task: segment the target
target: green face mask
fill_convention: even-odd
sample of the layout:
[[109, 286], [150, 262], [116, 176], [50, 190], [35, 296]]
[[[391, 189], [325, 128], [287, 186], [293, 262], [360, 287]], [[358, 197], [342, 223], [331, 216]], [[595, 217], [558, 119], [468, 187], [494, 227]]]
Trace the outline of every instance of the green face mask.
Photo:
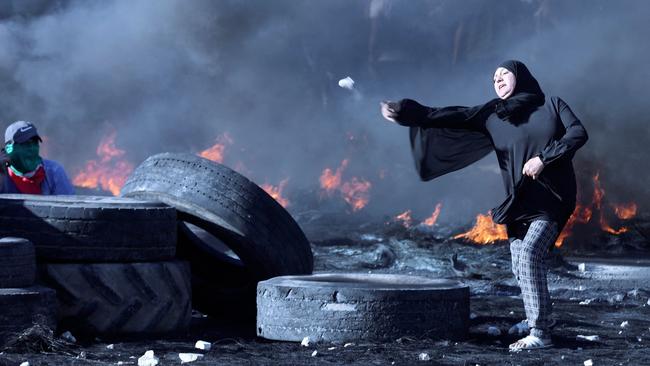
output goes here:
[[11, 165], [18, 172], [23, 174], [28, 173], [33, 171], [42, 163], [42, 159], [39, 155], [39, 144], [36, 140], [23, 143], [15, 144], [9, 144], [4, 147], [10, 159]]

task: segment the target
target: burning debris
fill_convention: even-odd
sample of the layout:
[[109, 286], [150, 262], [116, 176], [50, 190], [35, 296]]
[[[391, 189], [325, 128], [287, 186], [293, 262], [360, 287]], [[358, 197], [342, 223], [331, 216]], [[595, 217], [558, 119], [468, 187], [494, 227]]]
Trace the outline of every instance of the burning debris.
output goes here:
[[285, 196], [284, 198], [283, 192], [290, 178], [286, 178], [280, 182], [278, 186], [274, 186], [267, 183], [261, 185], [261, 188], [269, 194], [273, 198], [282, 206], [286, 208], [290, 205], [289, 201]]
[[338, 191], [354, 212], [361, 210], [368, 204], [370, 197], [369, 193], [372, 185], [369, 181], [361, 178], [354, 177], [347, 181], [342, 181], [342, 176], [349, 163], [349, 159], [344, 159], [334, 173], [330, 168], [326, 168], [322, 173], [319, 180], [324, 195], [329, 196]]
[[113, 130], [100, 141], [95, 154], [100, 159], [87, 161], [84, 168], [73, 178], [72, 183], [76, 186], [87, 188], [100, 188], [111, 193], [116, 196], [120, 193], [120, 189], [134, 168], [133, 164], [124, 159], [125, 151], [117, 148], [115, 142], [117, 132]]

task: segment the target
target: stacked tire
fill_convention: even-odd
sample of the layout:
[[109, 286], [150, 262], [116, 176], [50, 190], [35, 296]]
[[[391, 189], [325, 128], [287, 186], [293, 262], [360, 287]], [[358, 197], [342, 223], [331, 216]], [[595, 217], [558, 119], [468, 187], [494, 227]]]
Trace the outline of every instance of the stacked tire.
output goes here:
[[300, 228], [287, 211], [263, 190], [245, 177], [223, 165], [189, 154], [162, 153], [148, 158], [130, 175], [120, 194], [126, 197], [163, 202], [177, 209], [179, 225], [178, 255], [191, 263], [193, 302], [196, 309], [217, 318], [255, 321], [257, 282], [278, 276], [311, 274], [313, 268], [313, 258], [310, 244]]
[[[0, 200], [0, 236], [13, 236], [24, 237], [33, 243], [42, 281], [56, 290], [59, 313], [60, 328], [83, 334], [101, 335], [124, 334], [155, 334], [181, 332], [188, 328], [191, 317], [191, 292], [189, 263], [174, 259], [177, 238], [175, 209], [164, 204], [123, 198], [82, 196], [1, 195]], [[18, 267], [7, 271], [17, 274], [22, 273]]]
[[36, 271], [36, 263], [33, 243], [23, 238], [8, 237], [0, 239], [0, 347], [4, 344], [6, 340], [13, 337], [35, 324], [45, 325], [53, 329], [56, 328], [56, 300], [55, 291], [49, 288], [35, 285]]

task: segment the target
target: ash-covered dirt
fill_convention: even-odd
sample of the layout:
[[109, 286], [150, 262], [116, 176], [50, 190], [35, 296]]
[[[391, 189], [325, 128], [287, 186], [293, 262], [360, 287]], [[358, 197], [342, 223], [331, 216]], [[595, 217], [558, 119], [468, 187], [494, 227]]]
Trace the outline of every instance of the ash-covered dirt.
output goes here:
[[[436, 278], [459, 278], [470, 286], [472, 319], [469, 338], [461, 342], [436, 341], [428, 339], [403, 338], [396, 334], [393, 342], [375, 343], [359, 341], [347, 346], [340, 344], [314, 344], [304, 347], [297, 343], [270, 341], [254, 337], [254, 324], [245, 325], [221, 324], [209, 317], [195, 316], [189, 333], [172, 338], [144, 340], [114, 339], [81, 340], [65, 352], [37, 353], [18, 349], [6, 350], [0, 356], [0, 365], [17, 365], [27, 360], [33, 365], [137, 365], [137, 358], [152, 349], [162, 365], [180, 364], [179, 353], [199, 352], [205, 356], [191, 364], [196, 365], [226, 364], [231, 365], [309, 365], [313, 364], [396, 365], [425, 364], [444, 365], [581, 365], [590, 358], [594, 365], [643, 365], [650, 362], [650, 261], [645, 268], [638, 260], [619, 260], [616, 265], [604, 265], [593, 259], [567, 259], [556, 250], [549, 257], [549, 284], [554, 302], [554, 316], [557, 322], [553, 332], [554, 347], [550, 349], [509, 353], [507, 345], [519, 338], [507, 332], [510, 327], [525, 317], [519, 291], [510, 270], [510, 257], [507, 243], [502, 242], [491, 245], [478, 245], [449, 239], [449, 229], [438, 227], [431, 229], [420, 227], [406, 229], [397, 224], [351, 222], [343, 220], [333, 225], [331, 219], [301, 221], [312, 242], [315, 260], [315, 272], [332, 271], [412, 274]], [[195, 350], [194, 345], [198, 339], [214, 343], [210, 351]], [[582, 339], [578, 336], [598, 336], [598, 340], [593, 341]], [[457, 262], [453, 266], [451, 257], [455, 254]], [[494, 335], [494, 327], [500, 331], [501, 335]]]

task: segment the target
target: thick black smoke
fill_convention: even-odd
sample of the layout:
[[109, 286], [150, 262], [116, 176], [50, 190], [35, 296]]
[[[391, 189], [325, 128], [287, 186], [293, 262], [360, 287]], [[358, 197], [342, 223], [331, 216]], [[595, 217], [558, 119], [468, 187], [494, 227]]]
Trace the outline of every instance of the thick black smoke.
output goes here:
[[[426, 184], [418, 182], [409, 153], [405, 129], [384, 121], [378, 113], [380, 100], [410, 97], [430, 105], [472, 105], [493, 97], [491, 76], [498, 62], [512, 57], [525, 61], [548, 95], [558, 95], [566, 100], [587, 127], [591, 140], [575, 159], [577, 170], [588, 176], [598, 170], [609, 198], [622, 202], [636, 200], [645, 208], [650, 194], [647, 171], [650, 104], [645, 100], [650, 71], [648, 41], [650, 3], [644, 1], [562, 0], [428, 0], [291, 0], [257, 1], [161, 0], [61, 1], [13, 0], [0, 6], [0, 120], [5, 125], [17, 119], [33, 120], [47, 138], [49, 156], [64, 163], [72, 176], [93, 157], [100, 138], [116, 128], [118, 146], [128, 151], [128, 159], [136, 165], [147, 156], [162, 151], [200, 151], [214, 144], [216, 137], [227, 132], [235, 142], [226, 149], [226, 164], [244, 166], [252, 180], [276, 184], [289, 177], [288, 193], [316, 188], [323, 168], [336, 168], [344, 158], [351, 159], [344, 178], [355, 176], [372, 181], [370, 212], [394, 214], [410, 208], [420, 217], [430, 214], [438, 201], [444, 204], [441, 219], [465, 221], [499, 203], [504, 192], [493, 155], [475, 166]], [[348, 75], [356, 81], [354, 92], [338, 87], [337, 82]]]

